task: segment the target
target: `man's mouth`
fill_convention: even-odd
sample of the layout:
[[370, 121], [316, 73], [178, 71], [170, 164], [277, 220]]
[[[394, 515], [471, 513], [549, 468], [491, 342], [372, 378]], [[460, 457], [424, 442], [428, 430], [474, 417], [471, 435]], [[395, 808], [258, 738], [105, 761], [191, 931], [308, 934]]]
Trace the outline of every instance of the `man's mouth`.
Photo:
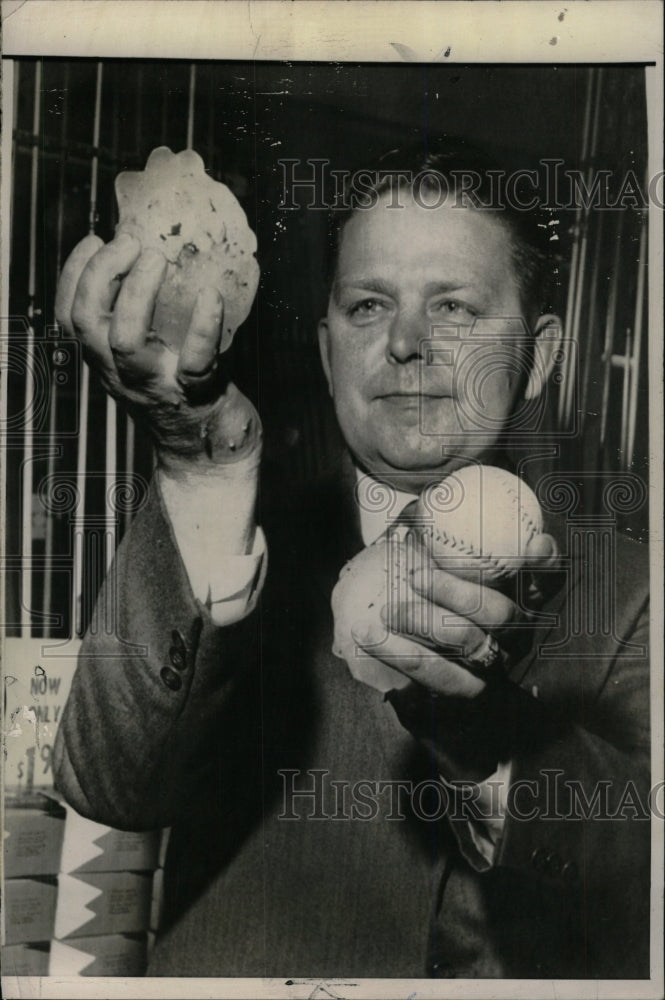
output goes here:
[[438, 400], [450, 398], [450, 394], [443, 392], [400, 391], [379, 393], [374, 398], [390, 401], [417, 401]]

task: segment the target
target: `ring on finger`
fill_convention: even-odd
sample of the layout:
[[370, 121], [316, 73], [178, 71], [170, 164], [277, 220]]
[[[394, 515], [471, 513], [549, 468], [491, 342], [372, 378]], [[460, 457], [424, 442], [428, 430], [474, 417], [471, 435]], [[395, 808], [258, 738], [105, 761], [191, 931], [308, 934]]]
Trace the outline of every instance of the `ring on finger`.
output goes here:
[[503, 662], [503, 654], [498, 642], [493, 635], [487, 633], [482, 642], [472, 653], [468, 654], [464, 657], [465, 662], [474, 667], [479, 667], [485, 670], [492, 668], [498, 662]]

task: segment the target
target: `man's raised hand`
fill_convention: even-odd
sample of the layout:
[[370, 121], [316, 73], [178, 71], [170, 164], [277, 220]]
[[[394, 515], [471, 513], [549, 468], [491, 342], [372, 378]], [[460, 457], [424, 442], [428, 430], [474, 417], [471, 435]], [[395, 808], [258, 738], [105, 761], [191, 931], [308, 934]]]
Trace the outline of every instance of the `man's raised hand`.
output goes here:
[[64, 266], [57, 290], [55, 311], [57, 321], [81, 342], [87, 359], [99, 375], [107, 391], [126, 406], [136, 419], [145, 423], [155, 440], [161, 462], [168, 464], [184, 462], [204, 466], [230, 464], [251, 456], [258, 464], [262, 425], [254, 407], [224, 375], [218, 358], [224, 307], [219, 290], [206, 286], [198, 294], [180, 353], [175, 352], [152, 333], [151, 323], [156, 297], [166, 271], [166, 259], [155, 250], [142, 251], [139, 241], [124, 233], [105, 245], [96, 235], [87, 236], [75, 247]]

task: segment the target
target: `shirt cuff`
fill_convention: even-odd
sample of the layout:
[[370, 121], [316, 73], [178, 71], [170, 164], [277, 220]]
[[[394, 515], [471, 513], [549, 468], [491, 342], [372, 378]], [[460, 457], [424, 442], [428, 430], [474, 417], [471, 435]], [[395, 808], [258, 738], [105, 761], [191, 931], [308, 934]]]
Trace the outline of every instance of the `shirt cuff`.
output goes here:
[[506, 815], [508, 790], [511, 777], [512, 765], [511, 761], [498, 764], [497, 770], [485, 780], [471, 785], [464, 782], [450, 782], [441, 775], [441, 780], [453, 797], [453, 827], [462, 855], [476, 870], [485, 871], [494, 865], [503, 833]]
[[469, 834], [476, 848], [489, 864], [493, 865], [496, 854], [503, 832], [505, 822], [507, 798], [511, 772], [511, 762], [499, 763], [496, 771], [485, 780], [479, 783], [480, 795], [478, 800], [483, 818], [469, 823]]
[[220, 626], [233, 624], [250, 614], [254, 609], [261, 593], [267, 569], [267, 548], [263, 531], [259, 526], [256, 531], [252, 552], [244, 556], [233, 555], [229, 556], [221, 555], [209, 575], [208, 593], [205, 600], [198, 598], [208, 606], [213, 623]]
[[[194, 489], [191, 483], [182, 484], [160, 477], [160, 487], [175, 539], [194, 597], [208, 609], [213, 623], [220, 626], [231, 625], [251, 613], [259, 598], [267, 570], [267, 547], [264, 534], [260, 527], [254, 528], [251, 550], [242, 554], [243, 538], [248, 532], [248, 519], [242, 513], [243, 497], [236, 497], [216, 480], [202, 480]], [[235, 509], [238, 513], [237, 519], [226, 518], [222, 529], [217, 514], [222, 504], [226, 504], [226, 511]]]

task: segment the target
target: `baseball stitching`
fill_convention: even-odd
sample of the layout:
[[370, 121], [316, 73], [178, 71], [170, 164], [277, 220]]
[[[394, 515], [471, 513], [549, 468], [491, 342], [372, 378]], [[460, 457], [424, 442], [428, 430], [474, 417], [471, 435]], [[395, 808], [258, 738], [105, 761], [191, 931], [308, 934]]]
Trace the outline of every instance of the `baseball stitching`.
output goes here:
[[[445, 529], [439, 530], [433, 526], [428, 526], [425, 531], [433, 540], [453, 550], [457, 550], [457, 554], [471, 557], [480, 564], [481, 568], [489, 570], [503, 576], [512, 570], [512, 566], [507, 566], [502, 562], [500, 557], [479, 552], [473, 543], [465, 543], [464, 540], [446, 532]], [[533, 520], [520, 504], [518, 492], [512, 486], [504, 484], [506, 492], [510, 497], [514, 506], [518, 507], [520, 519], [526, 531], [527, 536], [525, 549], [538, 530]]]

